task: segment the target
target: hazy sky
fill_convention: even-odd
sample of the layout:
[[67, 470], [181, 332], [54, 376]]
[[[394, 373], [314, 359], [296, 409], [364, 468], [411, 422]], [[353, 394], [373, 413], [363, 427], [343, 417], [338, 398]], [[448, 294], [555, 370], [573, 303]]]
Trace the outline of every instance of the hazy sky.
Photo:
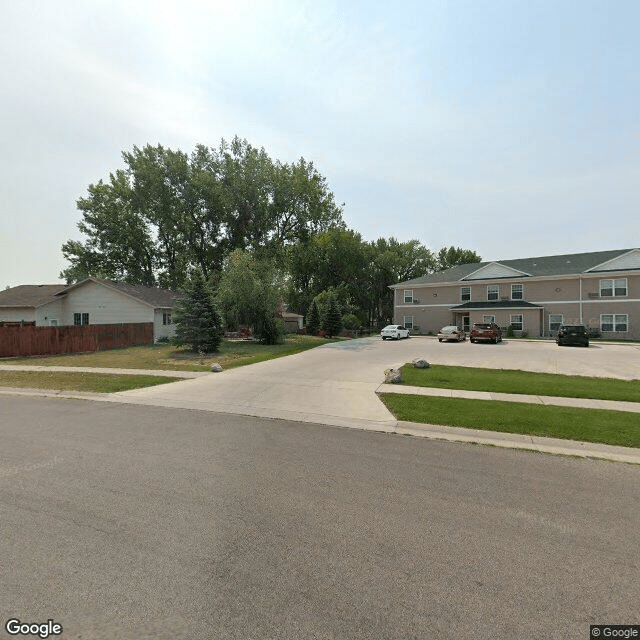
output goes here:
[[345, 221], [370, 241], [378, 237], [416, 238], [434, 250], [448, 244], [472, 249], [491, 260], [640, 246], [640, 4], [635, 0], [422, 0], [417, 2], [261, 0], [100, 1], [0, 0], [0, 121], [2, 129], [0, 163], [0, 286], [56, 282], [65, 264], [59, 247], [69, 238], [82, 238], [75, 226], [80, 218], [74, 202], [86, 193], [87, 186], [123, 166], [121, 151], [151, 143], [191, 152], [197, 143], [214, 146], [236, 134], [283, 162], [310, 159], [328, 181], [338, 203], [345, 202]]

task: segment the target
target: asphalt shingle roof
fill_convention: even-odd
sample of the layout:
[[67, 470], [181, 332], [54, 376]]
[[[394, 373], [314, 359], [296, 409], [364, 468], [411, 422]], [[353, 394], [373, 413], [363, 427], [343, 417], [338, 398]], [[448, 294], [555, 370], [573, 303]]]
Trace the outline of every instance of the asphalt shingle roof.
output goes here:
[[497, 263], [528, 274], [532, 276], [545, 276], [572, 275], [582, 273], [612, 259], [631, 251], [632, 249], [615, 250], [584, 253], [505, 260], [458, 265], [446, 270], [423, 276], [401, 283], [395, 286], [404, 286], [422, 284], [433, 284], [459, 281], [485, 266], [490, 264]]
[[170, 308], [174, 306], [175, 300], [183, 296], [179, 293], [164, 289], [111, 281], [93, 277], [73, 285], [59, 284], [55, 285], [21, 285], [0, 292], [0, 307], [34, 307], [53, 301], [57, 295], [63, 295], [68, 291], [81, 285], [89, 279], [108, 287], [115, 289], [155, 308]]
[[52, 285], [21, 285], [0, 291], [0, 307], [27, 307], [34, 308], [40, 305], [51, 301], [54, 295], [65, 289], [68, 286], [64, 284], [56, 284]]

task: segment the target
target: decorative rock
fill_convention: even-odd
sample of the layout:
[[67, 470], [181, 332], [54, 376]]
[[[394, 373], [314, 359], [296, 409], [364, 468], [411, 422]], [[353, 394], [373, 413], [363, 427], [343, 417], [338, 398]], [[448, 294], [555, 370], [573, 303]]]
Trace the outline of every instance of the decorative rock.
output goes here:
[[422, 358], [417, 358], [412, 361], [414, 367], [417, 368], [423, 369], [430, 368], [430, 364], [425, 360]]
[[389, 369], [385, 371], [385, 382], [388, 383], [397, 384], [402, 383], [402, 377], [400, 369]]
[[222, 366], [218, 363], [214, 363], [211, 368], [211, 371], [214, 372], [219, 372], [223, 371]]

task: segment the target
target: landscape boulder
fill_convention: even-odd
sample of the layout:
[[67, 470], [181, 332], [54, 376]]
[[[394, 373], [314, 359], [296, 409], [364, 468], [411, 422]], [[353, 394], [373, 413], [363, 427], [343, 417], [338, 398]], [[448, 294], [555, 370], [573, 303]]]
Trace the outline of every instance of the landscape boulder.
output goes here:
[[414, 367], [417, 368], [423, 369], [430, 368], [430, 364], [424, 359], [422, 358], [417, 358], [412, 361]]
[[214, 363], [211, 367], [211, 371], [214, 372], [219, 372], [223, 371], [222, 366], [218, 363]]
[[389, 369], [385, 371], [385, 382], [387, 383], [398, 384], [403, 382], [402, 377], [400, 369]]

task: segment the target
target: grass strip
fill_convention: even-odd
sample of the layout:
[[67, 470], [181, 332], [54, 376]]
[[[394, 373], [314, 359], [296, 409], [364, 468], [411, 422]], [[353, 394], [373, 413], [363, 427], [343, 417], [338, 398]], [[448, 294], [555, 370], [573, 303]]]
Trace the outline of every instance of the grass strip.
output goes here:
[[401, 368], [405, 385], [415, 386], [522, 394], [612, 400], [621, 401], [640, 402], [640, 380], [632, 381], [613, 379], [531, 372], [516, 370], [479, 368], [438, 365], [433, 365], [428, 369], [417, 369], [411, 364], [406, 364]]
[[111, 393], [158, 385], [180, 380], [180, 378], [145, 375], [113, 374], [88, 373], [80, 372], [0, 371], [0, 387], [43, 389], [71, 391], [81, 391], [105, 393]]
[[218, 353], [201, 356], [185, 349], [179, 349], [170, 344], [148, 345], [80, 354], [68, 354], [56, 356], [6, 359], [8, 364], [26, 364], [42, 366], [68, 366], [133, 369], [202, 371], [209, 371], [212, 364], [216, 361], [226, 369], [294, 354], [334, 341], [319, 337], [294, 335], [287, 338], [285, 343], [277, 345], [263, 345], [249, 341], [233, 341], [223, 340]]
[[387, 407], [397, 419], [411, 422], [460, 427], [509, 433], [565, 439], [631, 447], [640, 447], [640, 422], [638, 414], [596, 409], [587, 409], [516, 403], [500, 401], [431, 397], [385, 393], [379, 395]]

